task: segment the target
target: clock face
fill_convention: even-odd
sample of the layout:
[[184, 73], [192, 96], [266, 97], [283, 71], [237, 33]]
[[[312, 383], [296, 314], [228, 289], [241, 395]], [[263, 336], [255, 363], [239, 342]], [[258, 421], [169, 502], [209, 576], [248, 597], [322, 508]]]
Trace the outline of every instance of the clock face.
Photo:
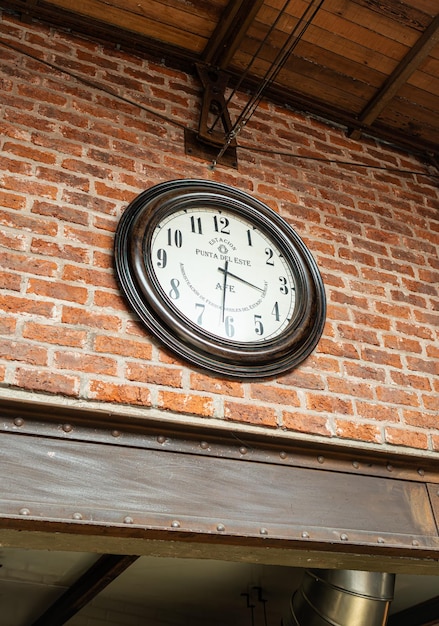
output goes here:
[[121, 287], [131, 306], [149, 330], [169, 348], [192, 363], [224, 375], [253, 378], [273, 375], [287, 370], [306, 358], [315, 347], [322, 331], [325, 317], [325, 298], [323, 285], [315, 261], [301, 239], [279, 215], [247, 194], [227, 186], [207, 181], [184, 180], [164, 183], [142, 193], [128, 206], [120, 221], [115, 238], [115, 268]]
[[254, 222], [230, 211], [205, 207], [178, 210], [164, 217], [156, 226], [152, 234], [150, 250], [153, 270], [164, 299], [194, 325], [216, 337], [235, 342], [264, 342], [281, 334], [293, 316], [295, 304], [295, 283], [292, 269], [287, 259], [275, 241]]

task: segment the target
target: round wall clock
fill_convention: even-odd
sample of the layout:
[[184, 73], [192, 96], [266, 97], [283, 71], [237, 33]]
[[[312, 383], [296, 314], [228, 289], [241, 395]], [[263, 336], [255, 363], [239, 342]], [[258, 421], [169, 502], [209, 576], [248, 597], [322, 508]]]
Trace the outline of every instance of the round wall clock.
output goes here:
[[192, 363], [219, 374], [240, 378], [273, 376], [294, 367], [311, 353], [320, 338], [325, 320], [325, 294], [322, 280], [314, 259], [301, 239], [286, 221], [268, 207], [244, 192], [222, 184], [199, 180], [177, 180], [160, 184], [142, 193], [128, 206], [119, 223], [115, 240], [115, 268], [122, 290], [132, 308], [150, 331], [175, 353]]

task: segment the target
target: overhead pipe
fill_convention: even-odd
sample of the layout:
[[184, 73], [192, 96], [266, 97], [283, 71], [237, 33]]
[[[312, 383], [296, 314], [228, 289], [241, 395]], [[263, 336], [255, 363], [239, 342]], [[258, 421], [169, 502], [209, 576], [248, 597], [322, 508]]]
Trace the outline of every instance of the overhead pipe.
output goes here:
[[390, 604], [393, 599], [395, 579], [395, 574], [348, 570], [319, 570], [314, 569], [306, 571], [301, 586], [294, 594], [291, 603], [291, 615], [284, 626], [386, 626]]

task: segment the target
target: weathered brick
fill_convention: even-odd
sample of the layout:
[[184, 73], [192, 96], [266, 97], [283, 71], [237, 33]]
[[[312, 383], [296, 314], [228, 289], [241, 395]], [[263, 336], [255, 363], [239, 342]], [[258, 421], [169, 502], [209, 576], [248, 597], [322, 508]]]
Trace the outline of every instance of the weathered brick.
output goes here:
[[309, 434], [331, 437], [332, 435], [328, 418], [323, 416], [310, 414], [301, 412], [283, 412], [282, 417], [282, 426], [284, 429]]
[[68, 376], [59, 374], [52, 371], [42, 370], [29, 370], [22, 368], [18, 368], [16, 372], [14, 384], [26, 390], [39, 391], [60, 395], [73, 396], [77, 396], [79, 391], [79, 378], [76, 376]]
[[126, 384], [118, 384], [105, 382], [101, 380], [91, 380], [89, 384], [90, 386], [90, 398], [106, 402], [131, 405], [150, 406], [150, 393], [148, 389], [143, 387]]
[[226, 420], [267, 427], [274, 428], [278, 425], [278, 419], [276, 411], [272, 408], [253, 404], [248, 404], [228, 401], [224, 403], [224, 415]]
[[211, 417], [214, 413], [214, 406], [212, 398], [208, 396], [180, 393], [177, 392], [161, 390], [158, 395], [158, 401], [157, 405], [162, 409], [184, 414], [190, 414], [203, 417]]

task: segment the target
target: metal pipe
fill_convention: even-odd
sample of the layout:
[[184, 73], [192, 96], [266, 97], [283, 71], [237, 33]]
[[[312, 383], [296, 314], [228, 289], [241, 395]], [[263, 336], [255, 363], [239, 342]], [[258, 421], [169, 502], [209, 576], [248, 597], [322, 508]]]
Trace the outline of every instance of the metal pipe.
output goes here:
[[393, 599], [395, 579], [395, 574], [347, 570], [313, 570], [306, 570], [301, 586], [294, 594], [291, 603], [291, 617], [287, 626], [384, 626], [387, 622], [389, 607]]

